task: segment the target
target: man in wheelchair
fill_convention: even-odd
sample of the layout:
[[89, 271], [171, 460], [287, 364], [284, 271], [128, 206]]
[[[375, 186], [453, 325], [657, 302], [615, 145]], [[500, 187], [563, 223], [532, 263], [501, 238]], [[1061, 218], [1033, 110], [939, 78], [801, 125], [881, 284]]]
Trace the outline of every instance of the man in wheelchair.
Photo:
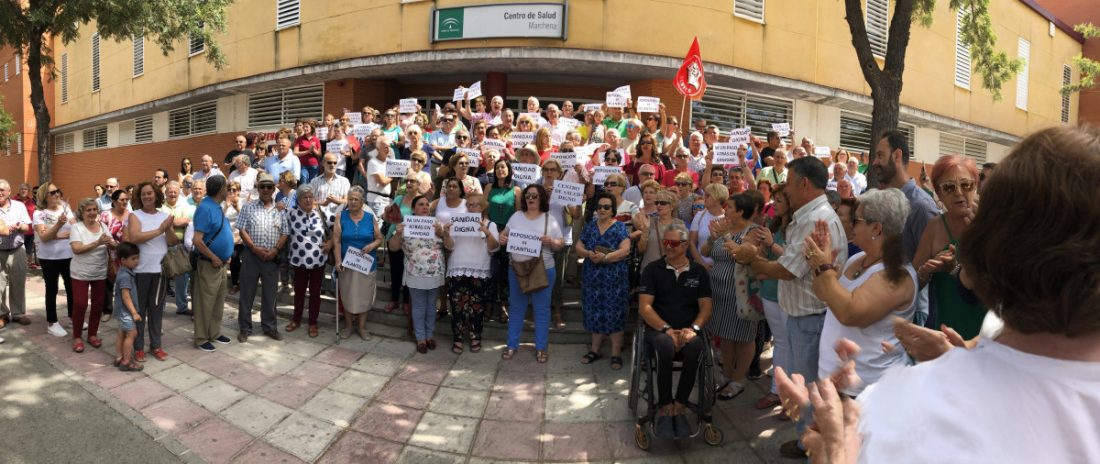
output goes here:
[[[657, 363], [658, 416], [655, 424], [657, 436], [672, 437], [690, 434], [691, 427], [685, 413], [696, 379], [704, 346], [703, 328], [712, 314], [711, 290], [707, 269], [687, 257], [688, 231], [683, 226], [675, 225], [665, 231], [661, 245], [665, 257], [648, 265], [642, 274], [639, 289], [639, 315], [645, 322], [645, 343], [655, 351]], [[676, 396], [672, 395], [673, 362], [678, 352], [681, 356], [682, 366]]]

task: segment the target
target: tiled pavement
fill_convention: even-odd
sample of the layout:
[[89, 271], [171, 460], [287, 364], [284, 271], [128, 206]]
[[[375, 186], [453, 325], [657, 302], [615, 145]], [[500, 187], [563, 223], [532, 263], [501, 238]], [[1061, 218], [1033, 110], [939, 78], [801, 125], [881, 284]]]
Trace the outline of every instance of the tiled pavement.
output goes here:
[[[11, 344], [17, 336], [38, 346], [42, 355], [68, 367], [70, 375], [88, 379], [87, 388], [102, 389], [121, 400], [115, 408], [140, 420], [151, 435], [167, 434], [187, 449], [168, 447], [185, 459], [211, 462], [436, 463], [485, 463], [531, 461], [564, 462], [691, 462], [753, 463], [778, 461], [778, 446], [795, 435], [790, 423], [776, 420], [777, 410], [757, 411], [751, 404], [765, 392], [767, 378], [749, 385], [745, 393], [730, 402], [719, 402], [714, 419], [726, 436], [722, 446], [711, 447], [699, 439], [676, 442], [655, 442], [648, 453], [635, 447], [631, 414], [627, 406], [629, 367], [613, 372], [605, 358], [588, 367], [577, 362], [587, 348], [580, 345], [552, 346], [549, 364], [536, 364], [531, 346], [524, 346], [511, 362], [500, 361], [501, 345], [488, 341], [481, 353], [452, 354], [445, 339], [438, 349], [421, 356], [409, 340], [376, 336], [370, 342], [355, 338], [333, 345], [333, 326], [322, 324], [320, 338], [309, 338], [304, 327], [279, 342], [255, 335], [245, 345], [235, 342], [236, 310], [227, 307], [223, 333], [235, 339], [211, 355], [194, 349], [190, 341], [192, 330], [189, 318], [168, 314], [164, 318], [164, 345], [170, 357], [163, 363], [150, 358], [143, 373], [121, 373], [111, 365], [116, 324], [110, 321], [101, 331], [104, 347], [73, 354], [69, 340], [45, 334], [42, 280], [34, 276], [28, 282], [28, 306], [35, 324], [26, 327], [14, 325], [2, 332]], [[66, 322], [62, 297], [59, 311]]]

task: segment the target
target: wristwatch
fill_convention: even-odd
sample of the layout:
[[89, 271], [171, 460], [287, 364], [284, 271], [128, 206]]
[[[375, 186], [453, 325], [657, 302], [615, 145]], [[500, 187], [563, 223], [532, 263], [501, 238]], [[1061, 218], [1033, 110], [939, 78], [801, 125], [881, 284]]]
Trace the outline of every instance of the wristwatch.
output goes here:
[[666, 323], [663, 326], [660, 330], [661, 333], [667, 333], [668, 330], [672, 329], [672, 326]]
[[827, 263], [821, 265], [813, 271], [815, 277], [820, 275], [824, 272], [828, 270], [836, 270], [836, 268], [833, 264]]
[[703, 329], [698, 325], [697, 324], [693, 324], [692, 323], [691, 328], [697, 335], [702, 333]]

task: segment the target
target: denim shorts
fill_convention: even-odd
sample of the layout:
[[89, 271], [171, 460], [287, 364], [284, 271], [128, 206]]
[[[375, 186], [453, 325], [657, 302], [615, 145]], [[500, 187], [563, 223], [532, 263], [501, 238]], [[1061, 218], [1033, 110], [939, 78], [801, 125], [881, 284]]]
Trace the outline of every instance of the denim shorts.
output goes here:
[[120, 310], [115, 310], [115, 317], [119, 324], [120, 330], [125, 331], [135, 331], [135, 324], [132, 316], [130, 312], [124, 309]]

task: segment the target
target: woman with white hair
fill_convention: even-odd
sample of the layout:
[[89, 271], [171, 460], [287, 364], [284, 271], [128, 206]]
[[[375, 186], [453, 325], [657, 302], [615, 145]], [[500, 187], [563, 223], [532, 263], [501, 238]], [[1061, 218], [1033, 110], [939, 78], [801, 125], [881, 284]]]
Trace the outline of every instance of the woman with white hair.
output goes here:
[[883, 341], [895, 345], [899, 342], [894, 333], [894, 316], [911, 321], [915, 310], [917, 275], [902, 249], [902, 231], [910, 211], [909, 202], [900, 190], [899, 189], [873, 190], [861, 196], [859, 205], [852, 216], [853, 232], [851, 240], [864, 251], [850, 257], [841, 270], [832, 266], [836, 250], [831, 250], [829, 228], [823, 221], [819, 221], [814, 232], [805, 241], [805, 255], [815, 275], [813, 284], [814, 292], [828, 307], [820, 341], [822, 348], [819, 354], [819, 379], [826, 379], [846, 363], [833, 348], [841, 339], [849, 339], [861, 348], [854, 358], [856, 372], [863, 381], [860, 385], [846, 385], [841, 392], [855, 397], [868, 385], [875, 383], [889, 367], [906, 365], [907, 358], [902, 350], [883, 351]]

